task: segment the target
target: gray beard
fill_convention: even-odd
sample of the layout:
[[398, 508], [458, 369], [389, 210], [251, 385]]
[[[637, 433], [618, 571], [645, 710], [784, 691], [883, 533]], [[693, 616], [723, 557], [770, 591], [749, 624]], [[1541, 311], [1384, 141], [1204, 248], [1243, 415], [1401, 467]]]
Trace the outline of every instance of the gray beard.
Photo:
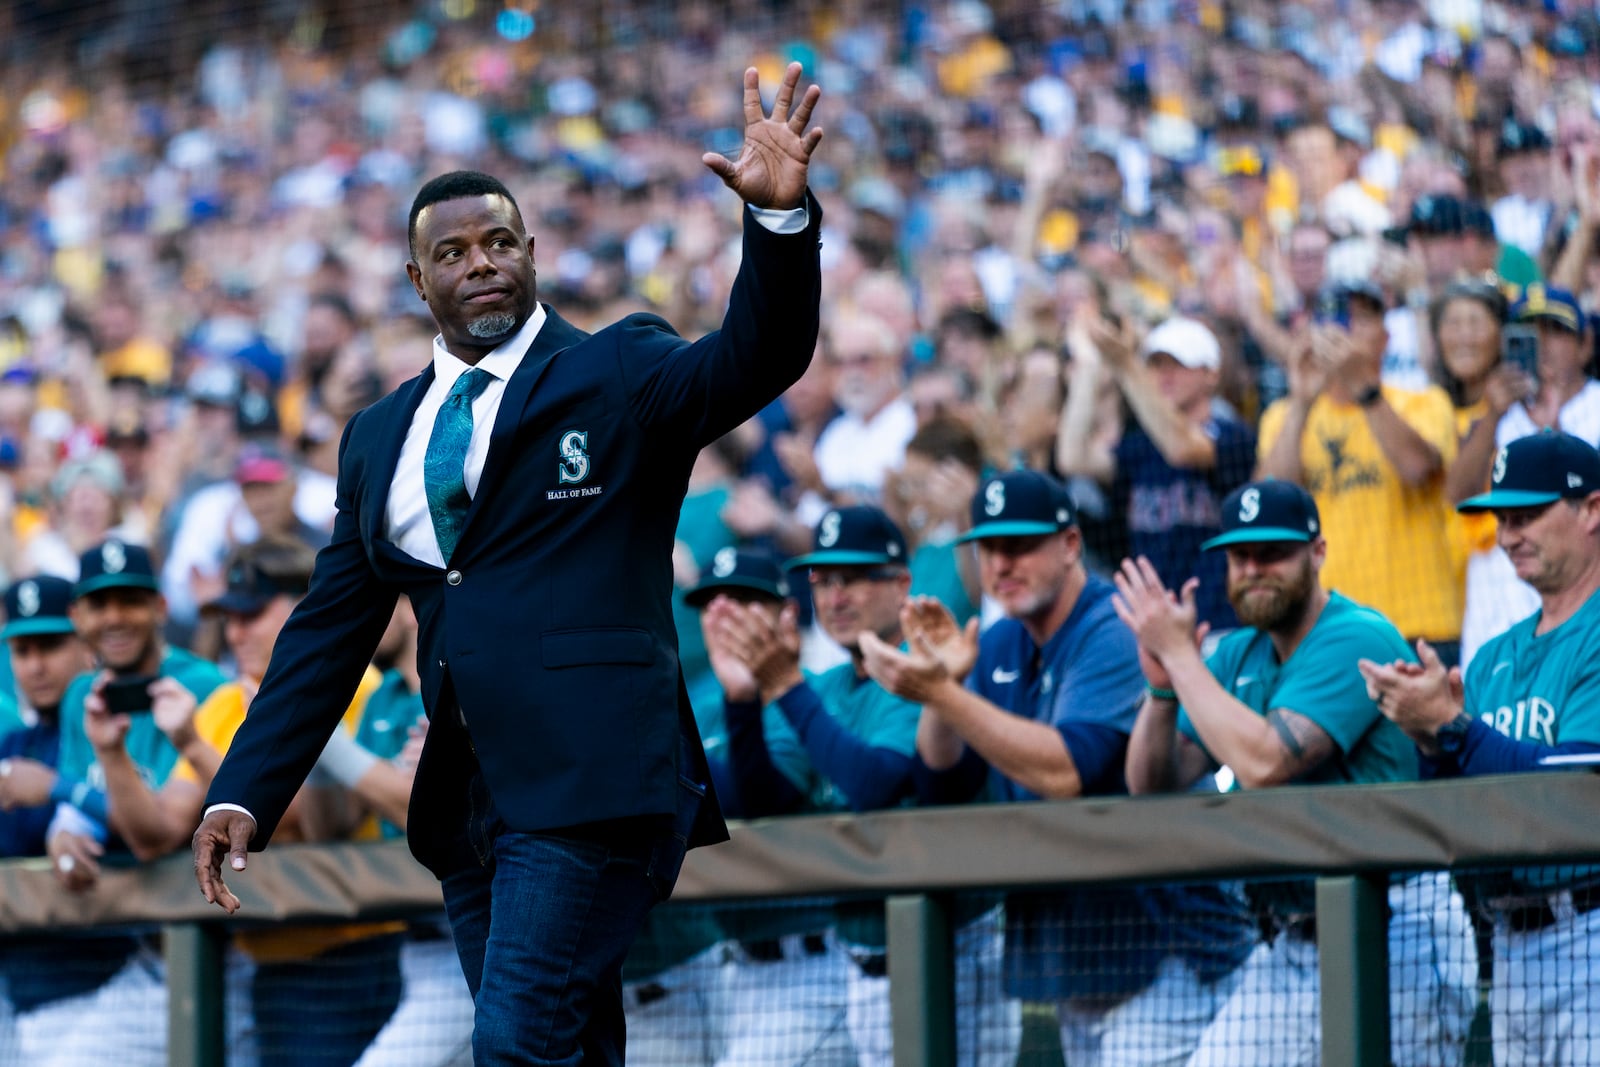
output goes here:
[[516, 329], [517, 323], [514, 314], [504, 312], [488, 314], [467, 324], [467, 332], [475, 338], [482, 340], [491, 340], [507, 336]]

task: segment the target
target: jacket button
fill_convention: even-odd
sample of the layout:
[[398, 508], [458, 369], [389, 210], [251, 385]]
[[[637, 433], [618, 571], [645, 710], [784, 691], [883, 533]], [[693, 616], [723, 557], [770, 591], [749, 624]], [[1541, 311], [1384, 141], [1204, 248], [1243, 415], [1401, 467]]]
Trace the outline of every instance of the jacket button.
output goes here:
[[463, 579], [462, 573], [458, 570], [450, 570], [446, 576], [446, 583], [454, 587], [460, 585]]

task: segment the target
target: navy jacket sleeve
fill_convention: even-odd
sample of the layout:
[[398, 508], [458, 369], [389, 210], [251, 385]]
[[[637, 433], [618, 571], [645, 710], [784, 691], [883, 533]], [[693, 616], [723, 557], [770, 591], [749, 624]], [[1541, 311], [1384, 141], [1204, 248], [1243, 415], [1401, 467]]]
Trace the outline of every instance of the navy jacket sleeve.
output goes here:
[[247, 808], [257, 821], [250, 849], [264, 849], [282, 816], [344, 714], [393, 611], [398, 592], [375, 576], [360, 536], [355, 495], [364, 467], [352, 442], [362, 417], [358, 414], [347, 427], [341, 445], [336, 499], [337, 511], [331, 543], [318, 553], [308, 594], [295, 609], [278, 638], [258, 694], [225, 755], [207, 795], [207, 805], [228, 802]]
[[[703, 447], [756, 414], [802, 376], [813, 355], [819, 330], [821, 205], [806, 192], [807, 228], [794, 234], [774, 234], [744, 210], [743, 255], [721, 328], [692, 343], [674, 337], [658, 317], [641, 315], [628, 318], [619, 337], [619, 366], [635, 417], [644, 425], [682, 434]], [[643, 344], [646, 331], [661, 331], [671, 342]]]

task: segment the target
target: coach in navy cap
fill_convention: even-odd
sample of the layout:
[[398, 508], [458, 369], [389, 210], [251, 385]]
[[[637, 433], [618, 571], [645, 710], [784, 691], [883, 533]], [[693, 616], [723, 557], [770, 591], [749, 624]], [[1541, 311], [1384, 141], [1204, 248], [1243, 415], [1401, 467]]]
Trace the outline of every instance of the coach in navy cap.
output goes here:
[[1492, 469], [1490, 490], [1461, 502], [1457, 510], [1464, 513], [1542, 508], [1562, 499], [1583, 499], [1600, 489], [1600, 453], [1580, 438], [1558, 431], [1545, 431], [1514, 441], [1499, 450]]
[[[917, 737], [923, 789], [949, 803], [982, 796], [1006, 802], [1124, 794], [1124, 757], [1145, 687], [1133, 634], [1115, 615], [1112, 584], [1088, 571], [1073, 506], [1063, 483], [1040, 471], [1016, 470], [989, 476], [979, 484], [970, 503], [971, 527], [960, 539], [975, 545], [984, 594], [1005, 614], [980, 635], [974, 619], [963, 632], [946, 609], [916, 597], [906, 618], [906, 650], [862, 638], [868, 673], [888, 690], [923, 706]], [[1143, 888], [1072, 887], [1058, 892], [1017, 894], [1006, 898], [1002, 966], [1010, 995], [1048, 1003], [1078, 1002], [1058, 1018], [1064, 1043], [1076, 1048], [1131, 1047], [1145, 1038], [1135, 1020], [1166, 996], [1214, 1004], [1216, 984], [1247, 952], [1246, 916], [1212, 887], [1197, 887], [1173, 896]], [[1176, 1041], [1198, 1037], [1197, 1023], [1188, 1032]], [[1201, 931], [1194, 915], [1215, 924]]]

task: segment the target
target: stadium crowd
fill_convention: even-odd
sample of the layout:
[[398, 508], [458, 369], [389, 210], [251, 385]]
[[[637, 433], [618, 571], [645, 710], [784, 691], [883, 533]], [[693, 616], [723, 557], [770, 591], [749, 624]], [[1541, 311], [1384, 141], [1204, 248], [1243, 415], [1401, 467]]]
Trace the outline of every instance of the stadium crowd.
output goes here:
[[[809, 372], [775, 404], [699, 456], [681, 515], [674, 557], [681, 665], [724, 806], [735, 817], [1313, 782], [1371, 782], [1534, 769], [1545, 755], [1600, 751], [1584, 690], [1600, 561], [1600, 393], [1593, 348], [1600, 282], [1600, 14], [1572, 0], [964, 0], [894, 3], [698, 1], [496, 8], [264, 5], [252, 24], [180, 36], [193, 64], [120, 63], [152, 29], [61, 32], [19, 6], [0, 100], [0, 575], [8, 589], [0, 690], [0, 855], [49, 855], [66, 890], [92, 887], [101, 864], [179, 851], [333, 520], [338, 443], [350, 417], [427, 364], [434, 327], [404, 274], [406, 209], [422, 181], [462, 166], [502, 176], [527, 212], [544, 295], [581, 328], [647, 308], [694, 337], [719, 324], [738, 257], [740, 219], [699, 155], [737, 151], [741, 117], [719, 88], [754, 54], [766, 85], [793, 59], [826, 91], [812, 185], [823, 207], [823, 334]], [[1316, 923], [1303, 885], [1264, 895], [1185, 886], [973, 901], [957, 931], [961, 1062], [1010, 1067], [1018, 1052], [1022, 1001], [1053, 1005], [1067, 1064], [1316, 1063]], [[888, 1064], [888, 968], [881, 912], [844, 905], [715, 915], [656, 914], [627, 972], [630, 1059], [646, 1064]], [[1491, 984], [1493, 1063], [1582, 1064], [1600, 1060], [1600, 985], [1588, 979], [1600, 927], [1600, 871], [1566, 868], [1478, 881], [1411, 875], [1390, 887], [1395, 1063], [1461, 1063], [1481, 980]], [[231, 1053], [239, 1063], [470, 1063], [471, 1000], [438, 922], [241, 932], [229, 957]], [[0, 964], [0, 1063], [165, 1062], [162, 962], [147, 937], [7, 943]], [[415, 622], [402, 602], [374, 665], [278, 838], [362, 839], [403, 832], [410, 776], [426, 729], [415, 671]]]

